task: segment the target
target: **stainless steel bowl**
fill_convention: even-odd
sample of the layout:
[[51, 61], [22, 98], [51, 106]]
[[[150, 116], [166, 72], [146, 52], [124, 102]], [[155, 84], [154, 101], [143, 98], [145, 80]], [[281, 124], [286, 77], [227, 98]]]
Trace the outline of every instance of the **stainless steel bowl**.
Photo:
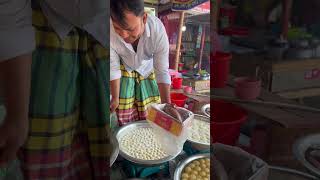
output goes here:
[[[209, 150], [210, 148], [210, 143], [207, 143], [209, 144], [194, 141], [188, 138], [187, 141], [190, 142], [192, 147], [198, 150]], [[202, 115], [196, 114], [194, 114], [194, 119], [195, 119], [207, 122], [210, 126], [210, 118], [207, 117]]]
[[113, 147], [112, 153], [110, 159], [110, 167], [113, 165], [117, 158], [119, 153], [119, 145], [118, 141], [114, 135], [112, 133], [111, 137], [110, 141], [111, 139], [112, 149]]
[[200, 154], [194, 155], [189, 157], [183, 161], [179, 163], [175, 171], [174, 176], [174, 180], [181, 180], [181, 175], [183, 171], [184, 168], [191, 162], [195, 160], [205, 158], [209, 158], [210, 160], [210, 154], [208, 153], [204, 154]]
[[[124, 158], [127, 160], [139, 165], [146, 166], [156, 166], [160, 164], [162, 164], [169, 161], [173, 159], [178, 155], [181, 153], [179, 152], [178, 152], [173, 156], [170, 155], [164, 158], [157, 160], [144, 160], [135, 158], [126, 153], [127, 152], [122, 151], [120, 144], [119, 147], [119, 154]], [[119, 143], [120, 141], [120, 139], [126, 134], [138, 128], [151, 128], [150, 124], [146, 121], [139, 121], [131, 123], [130, 123], [122, 127], [117, 131], [115, 135], [118, 141]]]
[[305, 152], [311, 147], [316, 146], [320, 146], [320, 134], [315, 134], [313, 135], [309, 135], [305, 137], [299, 139], [294, 143], [293, 148], [293, 153], [300, 163], [304, 165], [310, 172], [319, 177], [320, 177], [320, 169], [319, 169], [315, 167], [310, 163], [309, 163], [305, 157]]

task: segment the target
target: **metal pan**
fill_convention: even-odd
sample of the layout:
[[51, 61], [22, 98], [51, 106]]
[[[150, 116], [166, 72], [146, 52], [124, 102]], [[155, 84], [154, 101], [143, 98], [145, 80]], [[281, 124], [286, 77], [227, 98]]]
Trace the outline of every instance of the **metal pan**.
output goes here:
[[119, 153], [119, 145], [118, 141], [114, 135], [111, 135], [111, 140], [110, 138], [113, 150], [110, 158], [110, 167], [113, 165], [117, 158]]
[[[209, 151], [210, 147], [210, 143], [208, 143], [208, 144], [195, 141], [192, 140], [188, 138], [187, 141], [191, 143], [192, 147], [198, 150], [206, 150], [208, 149]], [[195, 119], [207, 122], [210, 126], [210, 119], [207, 117], [202, 115], [196, 114], [194, 114], [194, 119]]]
[[[173, 156], [170, 155], [164, 158], [156, 160], [144, 160], [135, 158], [126, 153], [127, 152], [122, 151], [120, 144], [119, 147], [119, 154], [124, 158], [127, 160], [132, 162], [132, 163], [144, 166], [156, 166], [164, 163], [169, 161], [173, 159], [178, 155], [181, 153], [179, 152], [178, 152]], [[146, 121], [138, 121], [136, 122], [130, 123], [122, 127], [117, 131], [115, 135], [118, 141], [119, 143], [120, 141], [120, 139], [126, 134], [138, 128], [149, 128], [151, 127], [149, 123]]]
[[181, 175], [183, 171], [184, 168], [191, 162], [195, 160], [205, 158], [209, 158], [210, 160], [210, 154], [208, 153], [204, 153], [206, 154], [199, 154], [191, 156], [186, 159], [180, 163], [178, 165], [175, 171], [174, 176], [174, 180], [181, 180]]

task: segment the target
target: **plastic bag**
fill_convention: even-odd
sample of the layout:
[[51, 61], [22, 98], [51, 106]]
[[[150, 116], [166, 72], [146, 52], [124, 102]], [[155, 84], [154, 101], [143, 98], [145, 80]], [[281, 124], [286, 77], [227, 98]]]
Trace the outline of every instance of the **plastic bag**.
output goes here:
[[20, 164], [18, 160], [16, 160], [11, 162], [10, 162], [7, 167], [3, 168], [0, 168], [0, 180], [22, 180], [24, 179], [22, 173], [22, 172], [20, 168]]
[[[18, 160], [16, 160], [11, 162], [5, 167], [1, 168], [0, 169], [0, 180], [23, 180], [23, 177], [22, 172], [20, 168], [20, 164]], [[4, 106], [3, 106], [0, 101], [0, 127], [2, 124], [6, 114], [6, 110]]]
[[167, 114], [162, 111], [165, 105], [166, 104], [153, 104], [148, 107], [147, 116], [147, 120], [151, 126], [154, 130], [156, 137], [161, 144], [165, 152], [169, 155], [175, 156], [178, 153], [182, 151], [183, 146], [186, 141], [188, 137], [188, 131], [190, 130], [194, 116], [192, 112], [184, 108], [177, 107], [178, 112], [183, 112], [188, 114], [188, 118], [181, 123], [177, 122], [174, 118]]

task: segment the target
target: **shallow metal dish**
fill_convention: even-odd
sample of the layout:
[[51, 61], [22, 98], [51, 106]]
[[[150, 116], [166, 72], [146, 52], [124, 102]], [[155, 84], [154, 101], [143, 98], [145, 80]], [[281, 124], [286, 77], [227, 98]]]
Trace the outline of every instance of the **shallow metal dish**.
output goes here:
[[175, 171], [174, 176], [174, 180], [181, 180], [181, 175], [183, 171], [184, 168], [191, 162], [195, 160], [205, 158], [209, 158], [210, 160], [210, 154], [208, 153], [204, 153], [206, 154], [200, 154], [194, 155], [189, 157], [183, 161], [179, 163]]
[[[198, 150], [205, 150], [210, 149], [210, 143], [207, 143], [209, 144], [194, 141], [188, 138], [187, 141], [190, 142], [192, 147]], [[200, 120], [203, 121], [208, 122], [209, 126], [210, 124], [210, 119], [208, 117], [201, 115], [197, 114], [194, 114], [194, 119]]]
[[111, 141], [112, 147], [113, 148], [112, 153], [110, 159], [110, 167], [113, 165], [117, 158], [119, 153], [119, 145], [118, 141], [114, 135], [112, 133], [111, 137]]
[[201, 112], [207, 116], [210, 117], [210, 113], [207, 112], [207, 109], [211, 110], [210, 109], [210, 104], [206, 104], [201, 107]]
[[[121, 150], [121, 146], [119, 145], [119, 153], [121, 156], [129, 161], [133, 162], [133, 163], [145, 166], [156, 166], [160, 164], [162, 164], [169, 161], [173, 159], [178, 155], [181, 153], [179, 152], [178, 152], [173, 156], [171, 156], [171, 155], [161, 159], [157, 160], [146, 160], [138, 159], [133, 157]], [[139, 121], [131, 123], [130, 123], [122, 127], [117, 131], [115, 135], [119, 143], [120, 144], [120, 139], [126, 134], [135, 129], [140, 128], [151, 128], [150, 124], [146, 121]]]
[[317, 176], [320, 177], [320, 169], [319, 169], [315, 167], [310, 163], [309, 163], [305, 157], [305, 153], [308, 149], [308, 148], [316, 146], [320, 146], [320, 134], [315, 134], [313, 135], [309, 135], [305, 137], [299, 139], [294, 143], [293, 148], [293, 153], [294, 155], [298, 160], [304, 166], [312, 173]]

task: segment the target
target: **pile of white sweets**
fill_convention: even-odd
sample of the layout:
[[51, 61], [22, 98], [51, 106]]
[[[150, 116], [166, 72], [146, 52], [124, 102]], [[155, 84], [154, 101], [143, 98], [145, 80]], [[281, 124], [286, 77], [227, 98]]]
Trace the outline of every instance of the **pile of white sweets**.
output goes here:
[[120, 149], [132, 157], [143, 160], [156, 160], [161, 159], [167, 156], [165, 152], [163, 150], [160, 143], [158, 143], [153, 130], [152, 128], [138, 128], [129, 132], [123, 136], [120, 140]]
[[194, 119], [192, 122], [192, 126], [189, 135], [189, 139], [193, 141], [206, 144], [210, 144], [210, 124], [207, 122], [199, 120], [195, 118]]

